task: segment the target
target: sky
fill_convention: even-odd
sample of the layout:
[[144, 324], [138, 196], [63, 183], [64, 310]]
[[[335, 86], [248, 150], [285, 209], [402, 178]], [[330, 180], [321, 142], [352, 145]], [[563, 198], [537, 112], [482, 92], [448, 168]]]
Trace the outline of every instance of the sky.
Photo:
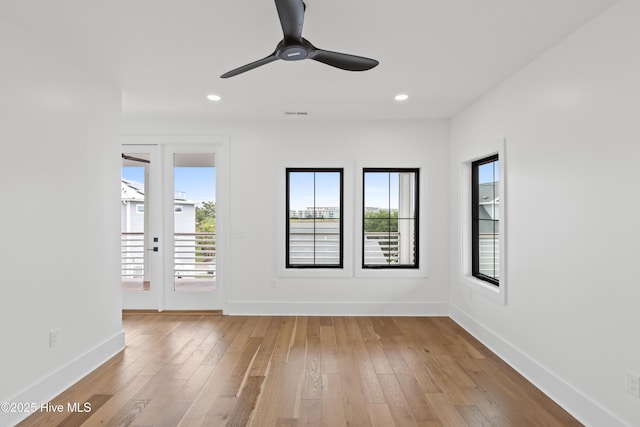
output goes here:
[[[182, 192], [186, 193], [186, 198], [196, 202], [211, 201], [215, 201], [215, 168], [211, 167], [176, 167], [174, 170], [174, 192]], [[141, 166], [137, 167], [122, 167], [122, 178], [144, 183], [144, 167]]]
[[478, 167], [479, 177], [479, 184], [490, 183], [499, 181], [499, 161], [489, 163], [483, 164]]
[[[314, 206], [314, 178], [315, 180], [315, 207], [339, 207], [339, 172], [318, 172], [314, 173], [304, 172], [290, 172], [290, 208], [294, 210], [302, 210]], [[366, 180], [366, 194], [365, 207], [377, 207], [383, 209], [398, 209], [398, 173], [367, 173]]]
[[[302, 210], [314, 206], [314, 194], [316, 207], [331, 207], [339, 205], [338, 195], [339, 191], [339, 172], [334, 172], [290, 172], [290, 208], [294, 210]], [[367, 172], [365, 179], [365, 207], [376, 207], [382, 209], [399, 209], [399, 172]], [[497, 161], [479, 166], [479, 177], [480, 183], [498, 182], [499, 176], [499, 162]], [[314, 189], [314, 178], [315, 180], [315, 192]]]
[[[314, 174], [315, 176], [315, 206], [322, 207], [338, 206], [339, 173], [335, 172], [308, 173], [292, 172], [290, 183], [290, 208], [296, 210], [303, 210], [314, 205]], [[174, 171], [174, 187], [175, 191], [185, 192], [187, 199], [197, 202], [210, 201], [215, 201], [215, 167], [176, 167]], [[366, 174], [366, 195], [365, 206], [392, 209], [398, 209], [398, 173], [373, 173]], [[498, 181], [499, 166], [498, 162], [482, 165], [479, 169], [481, 183]], [[138, 167], [122, 167], [122, 178], [144, 183], [144, 167]]]

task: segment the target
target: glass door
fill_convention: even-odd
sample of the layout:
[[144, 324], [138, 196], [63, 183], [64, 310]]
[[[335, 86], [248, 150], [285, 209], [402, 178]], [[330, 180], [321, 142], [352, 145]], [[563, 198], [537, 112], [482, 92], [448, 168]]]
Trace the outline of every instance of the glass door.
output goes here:
[[122, 152], [121, 196], [121, 285], [124, 309], [167, 310], [207, 310], [220, 309], [220, 277], [218, 245], [216, 230], [216, 198], [220, 180], [216, 178], [220, 170], [216, 165], [216, 157], [219, 151], [206, 145], [168, 144], [144, 145], [124, 144]]
[[167, 279], [165, 289], [165, 301], [167, 309], [182, 310], [205, 310], [219, 307], [217, 283], [218, 279], [216, 233], [216, 178], [217, 172], [215, 151], [202, 146], [168, 145], [165, 149], [165, 168], [164, 179], [166, 191], [164, 196], [173, 202], [165, 206], [165, 230], [170, 234], [169, 239], [173, 244], [166, 253], [165, 275]]
[[120, 213], [121, 219], [121, 285], [124, 309], [155, 309], [159, 307], [162, 286], [161, 249], [161, 198], [158, 191], [161, 185], [160, 172], [160, 159], [158, 147], [153, 145], [125, 145], [122, 152]]

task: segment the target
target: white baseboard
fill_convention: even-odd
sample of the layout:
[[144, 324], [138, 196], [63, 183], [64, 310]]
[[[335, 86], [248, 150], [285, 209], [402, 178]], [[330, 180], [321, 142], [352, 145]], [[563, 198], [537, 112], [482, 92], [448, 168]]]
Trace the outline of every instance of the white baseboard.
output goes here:
[[[125, 338], [124, 331], [122, 331], [73, 360], [66, 365], [10, 399], [6, 402], [33, 402], [38, 404], [50, 402], [55, 397], [67, 389], [125, 348]], [[0, 426], [13, 426], [27, 417], [32, 413], [10, 413], [0, 412]]]
[[449, 302], [434, 302], [402, 302], [398, 303], [372, 302], [358, 303], [350, 302], [346, 303], [338, 302], [267, 302], [233, 301], [225, 305], [224, 313], [231, 315], [265, 315], [292, 316], [296, 315], [305, 316], [449, 316]]
[[508, 364], [552, 399], [583, 424], [587, 426], [631, 427], [615, 415], [541, 364], [485, 326], [475, 320], [455, 306], [450, 305], [450, 317], [457, 323]]

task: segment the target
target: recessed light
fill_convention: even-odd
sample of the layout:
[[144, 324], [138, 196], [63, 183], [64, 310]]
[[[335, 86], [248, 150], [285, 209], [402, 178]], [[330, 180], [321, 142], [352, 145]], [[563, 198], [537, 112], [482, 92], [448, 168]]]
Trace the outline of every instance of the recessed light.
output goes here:
[[221, 100], [221, 97], [218, 95], [214, 94], [210, 94], [206, 96], [209, 101], [216, 102]]
[[394, 99], [397, 101], [404, 101], [408, 99], [408, 95], [406, 94], [397, 94]]

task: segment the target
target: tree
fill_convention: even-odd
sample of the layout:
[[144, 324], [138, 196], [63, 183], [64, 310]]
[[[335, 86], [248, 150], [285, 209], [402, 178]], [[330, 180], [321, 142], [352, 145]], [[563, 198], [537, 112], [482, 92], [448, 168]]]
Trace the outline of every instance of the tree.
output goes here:
[[365, 232], [398, 232], [398, 211], [379, 210], [377, 211], [369, 211], [365, 213], [365, 219], [364, 224]]
[[211, 201], [206, 201], [201, 203], [201, 206], [196, 206], [196, 232], [204, 232], [215, 233], [216, 225], [216, 206], [215, 202]]

